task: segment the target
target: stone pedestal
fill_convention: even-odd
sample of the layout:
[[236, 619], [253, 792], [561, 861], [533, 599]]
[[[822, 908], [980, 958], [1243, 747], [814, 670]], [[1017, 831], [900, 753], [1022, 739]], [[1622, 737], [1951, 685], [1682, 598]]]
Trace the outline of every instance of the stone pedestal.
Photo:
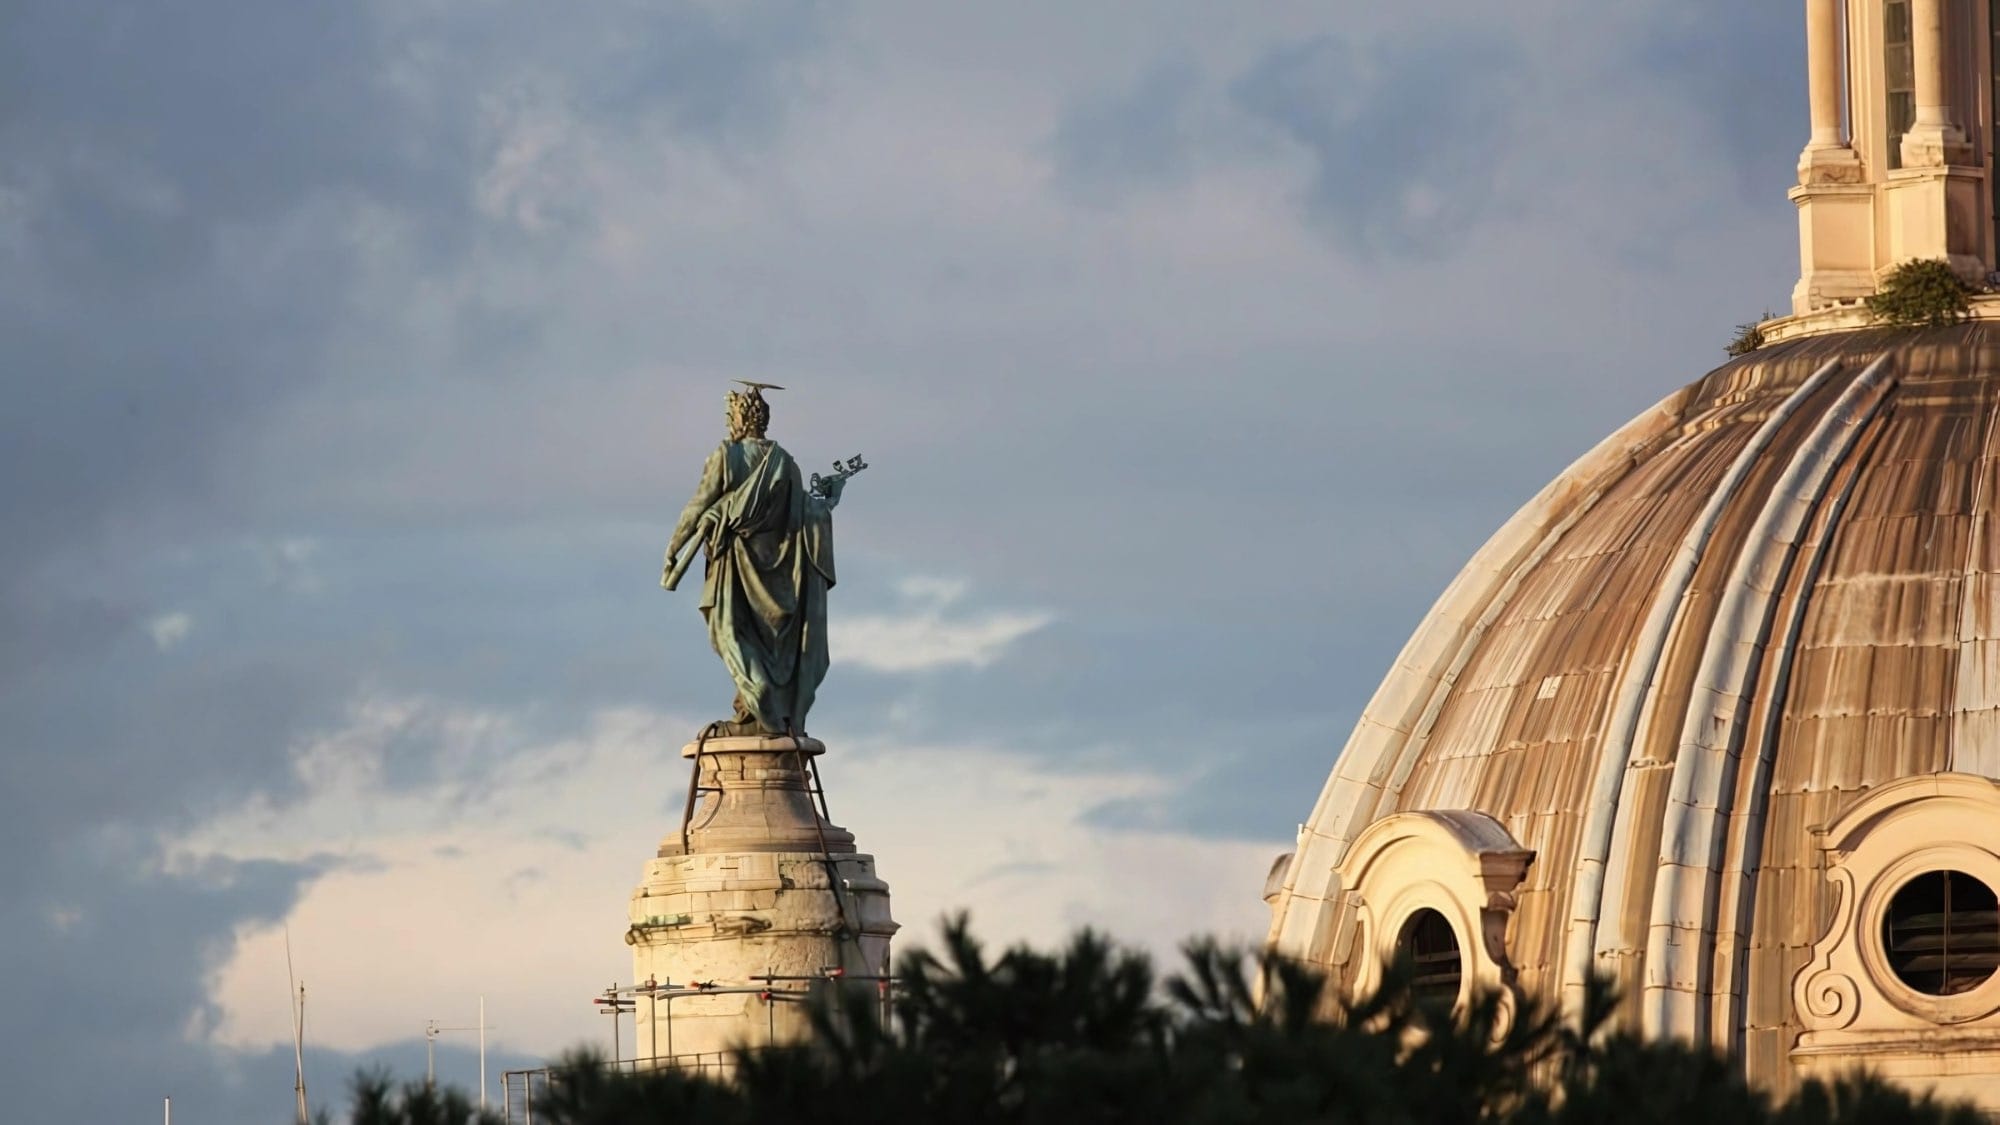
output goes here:
[[810, 762], [826, 748], [810, 737], [725, 737], [687, 745], [682, 755], [694, 760], [698, 798], [684, 823], [663, 842], [632, 897], [626, 942], [634, 948], [634, 981], [658, 986], [637, 996], [635, 1057], [646, 1064], [717, 1067], [731, 1048], [797, 1040], [807, 1034], [805, 999], [833, 979], [887, 977], [895, 923], [890, 916], [888, 886], [877, 877], [873, 857], [856, 851], [853, 834], [825, 820], [813, 795]]
[[1983, 168], [1952, 165], [1901, 169], [1890, 173], [1884, 193], [1887, 224], [1888, 268], [1911, 260], [1944, 259], [1968, 282], [1981, 282], [1985, 276], [1985, 248], [1988, 199]]
[[[1817, 178], [1793, 188], [1788, 195], [1798, 208], [1802, 270], [1791, 301], [1794, 314], [1805, 314], [1824, 307], [1856, 301], [1876, 292], [1876, 190], [1872, 185]], [[1802, 174], [1829, 175], [1847, 170], [1842, 166], [1802, 167]]]

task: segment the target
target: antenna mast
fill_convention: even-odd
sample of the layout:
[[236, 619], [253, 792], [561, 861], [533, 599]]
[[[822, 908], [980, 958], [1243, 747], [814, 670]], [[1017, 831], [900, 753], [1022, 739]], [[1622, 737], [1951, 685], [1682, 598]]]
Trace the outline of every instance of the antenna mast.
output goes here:
[[295, 1049], [295, 1085], [297, 1125], [309, 1125], [308, 1103], [303, 1068], [303, 1032], [305, 997], [305, 987], [297, 981], [293, 968], [288, 924], [285, 929], [285, 938], [288, 978], [295, 993], [287, 999], [291, 1006]]

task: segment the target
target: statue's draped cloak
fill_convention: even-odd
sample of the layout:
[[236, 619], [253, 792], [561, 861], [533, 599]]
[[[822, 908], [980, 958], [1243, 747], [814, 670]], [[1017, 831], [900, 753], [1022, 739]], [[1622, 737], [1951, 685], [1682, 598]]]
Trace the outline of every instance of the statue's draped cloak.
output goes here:
[[826, 635], [826, 593], [835, 583], [830, 507], [805, 489], [796, 462], [781, 446], [765, 438], [723, 442], [708, 459], [697, 491], [682, 513], [667, 552], [669, 571], [662, 584], [672, 590], [680, 577], [674, 560], [684, 546], [698, 542], [707, 559], [701, 605], [712, 645], [730, 671], [743, 706], [767, 732], [800, 732], [829, 663]]

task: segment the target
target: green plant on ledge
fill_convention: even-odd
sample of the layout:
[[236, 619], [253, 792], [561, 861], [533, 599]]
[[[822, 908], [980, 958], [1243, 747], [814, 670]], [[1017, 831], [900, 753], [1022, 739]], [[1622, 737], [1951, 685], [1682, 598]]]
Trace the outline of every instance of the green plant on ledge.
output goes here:
[[1726, 352], [1732, 358], [1746, 355], [1764, 346], [1766, 339], [1761, 327], [1761, 321], [1754, 321], [1737, 326], [1735, 335], [1726, 346]]
[[1870, 311], [1879, 321], [1892, 326], [1916, 328], [1945, 326], [1960, 323], [1969, 318], [1971, 288], [1941, 259], [1907, 261], [1892, 270], [1866, 302]]

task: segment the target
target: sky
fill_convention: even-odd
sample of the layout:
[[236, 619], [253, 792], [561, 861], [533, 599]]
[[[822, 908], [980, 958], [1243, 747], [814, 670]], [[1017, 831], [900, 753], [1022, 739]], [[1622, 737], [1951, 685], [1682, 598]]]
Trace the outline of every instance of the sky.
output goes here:
[[[1734, 325], [1785, 307], [1798, 260], [1787, 188], [1806, 124], [1796, 6], [1679, 0], [1363, 3], [1040, 0], [973, 6], [869, 0], [614, 0], [570, 6], [503, 0], [5, 0], [0, 9], [0, 838], [0, 1086], [18, 1120], [144, 1121], [171, 1095], [184, 1121], [266, 1123], [289, 1113], [293, 1076], [286, 957], [306, 987], [311, 1098], [334, 1107], [357, 1065], [421, 1074], [425, 1021], [472, 1026], [484, 997], [495, 1072], [610, 1036], [589, 995], [630, 975], [625, 900], [686, 794], [679, 748], [731, 695], [690, 596], [657, 588], [659, 552], [720, 430], [728, 379], [774, 382], [772, 434], [809, 468], [865, 454], [838, 513], [831, 672], [812, 715], [833, 814], [877, 857], [910, 949], [959, 908], [989, 940], [1051, 942], [1086, 924], [1172, 959], [1185, 936], [1261, 937], [1263, 872], [1291, 843], [1358, 712], [1438, 591], [1509, 512], [1607, 431], [1719, 362]], [[440, 1078], [475, 1085], [471, 1034], [439, 1040]]]

